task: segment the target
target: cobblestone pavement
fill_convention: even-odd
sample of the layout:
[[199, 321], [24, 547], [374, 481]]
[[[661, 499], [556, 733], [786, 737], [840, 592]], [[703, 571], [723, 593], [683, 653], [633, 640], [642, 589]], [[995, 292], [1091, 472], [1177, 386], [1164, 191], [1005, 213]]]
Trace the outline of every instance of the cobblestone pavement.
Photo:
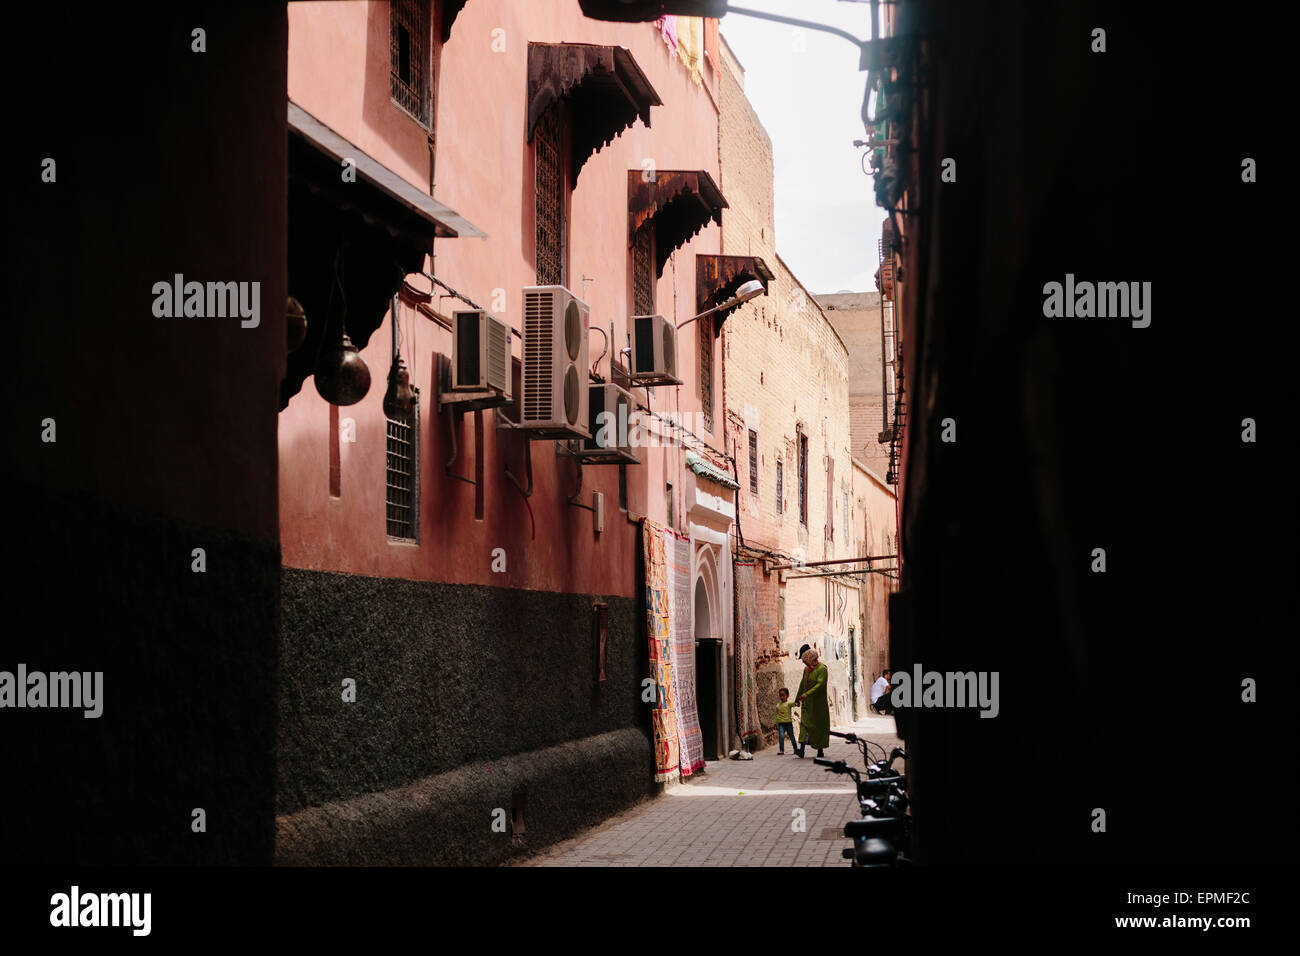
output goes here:
[[[781, 757], [774, 746], [755, 753], [753, 761], [710, 761], [705, 770], [682, 783], [666, 786], [662, 794], [609, 819], [582, 834], [513, 865], [532, 866], [844, 866], [840, 851], [849, 844], [842, 835], [844, 823], [858, 816], [851, 778], [830, 773], [812, 763], [812, 749], [804, 760], [794, 756], [788, 751]], [[836, 731], [854, 731], [887, 748], [900, 745], [892, 717], [872, 716]], [[862, 765], [857, 747], [833, 737], [825, 757]], [[802, 830], [792, 826], [799, 820], [796, 810], [803, 810]]]

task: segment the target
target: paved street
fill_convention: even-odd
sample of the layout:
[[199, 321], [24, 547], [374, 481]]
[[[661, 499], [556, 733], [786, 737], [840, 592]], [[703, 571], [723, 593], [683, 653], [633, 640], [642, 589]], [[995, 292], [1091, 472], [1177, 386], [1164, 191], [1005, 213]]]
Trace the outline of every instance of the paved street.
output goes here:
[[[842, 834], [843, 824], [857, 815], [851, 778], [830, 773], [812, 763], [813, 750], [802, 760], [788, 753], [780, 757], [773, 746], [756, 753], [752, 761], [723, 760], [709, 763], [705, 772], [666, 788], [663, 794], [618, 815], [584, 833], [514, 865], [533, 866], [846, 866], [840, 851], [848, 845]], [[887, 748], [900, 745], [892, 718], [872, 716], [839, 731], [852, 730]], [[861, 764], [858, 748], [833, 737], [825, 756]], [[803, 829], [794, 828], [797, 809], [803, 811]]]

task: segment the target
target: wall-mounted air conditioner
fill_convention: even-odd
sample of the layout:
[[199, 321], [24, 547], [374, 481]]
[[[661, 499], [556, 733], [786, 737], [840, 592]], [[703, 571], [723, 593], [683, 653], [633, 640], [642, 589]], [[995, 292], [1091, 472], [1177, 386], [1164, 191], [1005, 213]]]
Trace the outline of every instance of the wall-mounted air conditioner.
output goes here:
[[580, 456], [584, 462], [595, 464], [640, 464], [629, 438], [634, 430], [633, 417], [637, 407], [630, 391], [612, 383], [589, 384], [589, 429], [591, 436], [583, 441]]
[[664, 316], [658, 315], [632, 316], [631, 338], [632, 342], [630, 380], [633, 385], [666, 385], [681, 384], [681, 379], [677, 377], [677, 330]]
[[512, 330], [502, 321], [482, 310], [455, 311], [453, 320], [452, 391], [494, 391], [506, 398], [512, 398], [511, 352]]
[[589, 307], [562, 286], [524, 287], [524, 354], [522, 368], [522, 409], [520, 427], [534, 432], [537, 438], [569, 439], [590, 437], [588, 411], [588, 341]]

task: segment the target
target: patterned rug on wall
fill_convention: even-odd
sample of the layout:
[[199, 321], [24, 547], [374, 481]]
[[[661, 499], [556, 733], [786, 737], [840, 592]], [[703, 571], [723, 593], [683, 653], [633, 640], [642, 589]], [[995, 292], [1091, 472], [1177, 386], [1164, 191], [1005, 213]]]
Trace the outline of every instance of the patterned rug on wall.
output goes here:
[[642, 539], [646, 580], [646, 601], [650, 675], [655, 687], [655, 696], [652, 713], [655, 757], [655, 782], [667, 782], [679, 778], [679, 756], [673, 670], [673, 650], [670, 629], [670, 599], [665, 552], [665, 529], [648, 519], [642, 519]]
[[[736, 600], [736, 633], [734, 659], [735, 665], [735, 701], [738, 733], [743, 738], [760, 738], [761, 730], [758, 713], [756, 671], [756, 648], [755, 643], [757, 607], [754, 576], [755, 565], [751, 562], [736, 562], [734, 566], [734, 581]], [[759, 743], [758, 739], [748, 742], [752, 745]]]
[[670, 582], [670, 609], [674, 659], [673, 674], [681, 777], [687, 777], [705, 768], [701, 728], [699, 723], [695, 684], [693, 612], [692, 590], [691, 545], [688, 539], [670, 531], [665, 536], [665, 546]]

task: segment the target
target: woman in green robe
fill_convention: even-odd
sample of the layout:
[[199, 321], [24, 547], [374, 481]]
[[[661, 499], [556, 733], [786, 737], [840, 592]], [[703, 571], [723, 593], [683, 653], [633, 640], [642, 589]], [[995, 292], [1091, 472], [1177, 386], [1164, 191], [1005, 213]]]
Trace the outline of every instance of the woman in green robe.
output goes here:
[[829, 728], [830, 724], [827, 691], [828, 670], [825, 664], [820, 663], [818, 651], [809, 648], [802, 656], [806, 669], [796, 694], [796, 703], [801, 705], [800, 726], [800, 739], [802, 743], [796, 753], [803, 758], [806, 747], [810, 745], [817, 748], [817, 757], [824, 757], [823, 748], [829, 745]]

